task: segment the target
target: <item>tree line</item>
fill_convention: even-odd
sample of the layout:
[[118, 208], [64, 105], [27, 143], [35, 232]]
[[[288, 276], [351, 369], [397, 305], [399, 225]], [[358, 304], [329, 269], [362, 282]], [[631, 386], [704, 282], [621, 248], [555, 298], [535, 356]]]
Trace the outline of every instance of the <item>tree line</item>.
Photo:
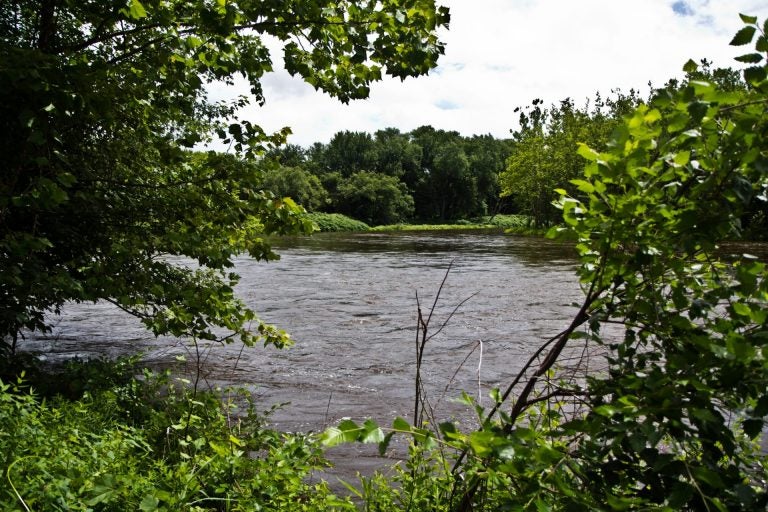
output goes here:
[[[607, 97], [599, 93], [579, 106], [571, 97], [548, 106], [540, 99], [534, 99], [530, 105], [515, 109], [519, 114], [517, 128], [510, 131], [510, 138], [501, 139], [488, 135], [462, 136], [459, 132], [437, 129], [427, 124], [407, 133], [391, 127], [373, 132], [338, 131], [327, 144], [315, 143], [306, 148], [291, 144], [270, 149], [259, 165], [264, 175], [262, 186], [279, 197], [289, 196], [311, 212], [340, 213], [374, 225], [383, 225], [409, 221], [445, 222], [497, 214], [515, 213], [527, 215], [533, 227], [545, 228], [561, 221], [561, 213], [554, 204], [559, 189], [578, 195], [578, 187], [572, 183], [583, 171], [584, 159], [574, 151], [580, 142], [603, 151], [628, 114], [643, 103], [653, 101], [660, 95], [684, 89], [693, 81], [711, 80], [724, 90], [746, 94], [748, 85], [732, 68], [715, 68], [705, 58], [681, 79], [671, 79], [661, 87], [655, 88], [649, 83], [651, 94], [645, 98], [635, 88], [625, 92], [615, 88]], [[766, 211], [759, 203], [745, 213], [742, 224], [752, 238], [761, 238], [766, 226]]]
[[279, 196], [290, 196], [311, 211], [341, 213], [371, 224], [388, 224], [417, 219], [428, 221], [441, 221], [475, 217], [502, 210], [504, 205], [501, 199], [498, 177], [510, 152], [509, 141], [496, 139], [489, 135], [463, 137], [457, 132], [422, 126], [406, 134], [395, 128], [382, 129], [373, 133], [345, 131], [336, 133], [327, 144], [316, 143], [305, 149], [291, 144], [268, 151], [264, 163], [264, 187]]

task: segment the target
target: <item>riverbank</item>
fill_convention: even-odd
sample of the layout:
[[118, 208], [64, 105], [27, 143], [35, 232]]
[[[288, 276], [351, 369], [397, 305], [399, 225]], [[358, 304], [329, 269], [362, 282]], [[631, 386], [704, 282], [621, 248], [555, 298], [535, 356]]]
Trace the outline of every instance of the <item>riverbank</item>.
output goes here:
[[308, 215], [320, 232], [389, 232], [412, 231], [445, 231], [501, 229], [508, 233], [524, 235], [544, 235], [546, 229], [532, 227], [529, 216], [513, 214], [486, 216], [470, 219], [462, 219], [438, 224], [430, 223], [403, 223], [375, 226], [371, 226], [361, 221], [340, 214], [312, 213]]

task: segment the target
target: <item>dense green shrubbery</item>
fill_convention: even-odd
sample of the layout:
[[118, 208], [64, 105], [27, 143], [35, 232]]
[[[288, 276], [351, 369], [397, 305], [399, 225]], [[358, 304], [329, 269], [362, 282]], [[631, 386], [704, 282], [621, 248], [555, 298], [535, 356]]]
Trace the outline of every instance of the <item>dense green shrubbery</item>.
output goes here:
[[411, 224], [405, 223], [376, 226], [370, 229], [376, 231], [432, 231], [455, 230], [484, 229], [494, 228], [513, 229], [524, 228], [530, 224], [529, 217], [522, 215], [496, 215], [476, 218], [469, 220], [462, 219], [443, 224]]
[[[142, 379], [124, 378], [123, 367], [100, 363], [96, 367], [107, 376], [102, 382], [123, 382], [104, 388], [88, 377], [82, 381], [87, 389], [76, 401], [57, 396], [42, 401], [21, 380], [15, 384], [0, 383], [0, 465], [5, 485], [0, 485], [0, 510], [108, 510], [112, 511], [305, 510], [355, 509], [349, 502], [332, 496], [324, 483], [306, 484], [306, 477], [315, 469], [326, 467], [320, 447], [309, 435], [283, 434], [267, 429], [246, 392], [222, 396], [211, 391], [195, 392], [183, 383], [171, 381], [168, 376], [145, 373]], [[74, 374], [97, 375], [83, 364]]]
[[368, 225], [361, 221], [356, 220], [341, 214], [331, 213], [310, 213], [308, 216], [321, 232], [334, 232], [357, 231], [366, 231], [370, 229]]
[[[573, 318], [533, 353], [516, 376], [491, 393], [492, 407], [484, 408], [465, 395], [465, 402], [476, 410], [480, 427], [473, 431], [452, 422], [427, 424], [435, 409], [425, 396], [417, 396], [412, 424], [398, 417], [387, 433], [370, 420], [360, 426], [348, 420], [326, 431], [323, 440], [328, 445], [354, 440], [377, 443], [385, 451], [393, 433], [406, 433], [421, 450], [411, 454], [408, 471], [395, 474], [403, 492], [388, 488], [377, 479], [364, 482], [362, 494], [374, 507], [459, 512], [518, 510], [756, 511], [768, 508], [768, 456], [760, 449], [768, 412], [768, 264], [749, 254], [722, 260], [717, 245], [742, 235], [743, 219], [765, 209], [768, 199], [768, 23], [758, 24], [755, 17], [741, 15], [745, 24], [731, 43], [740, 47], [753, 42], [755, 51], [737, 59], [750, 65], [743, 73], [749, 89], [734, 91], [706, 79], [660, 90], [649, 105], [641, 105], [625, 117], [602, 152], [581, 144], [577, 153], [586, 161], [582, 178], [570, 180], [575, 191], [557, 190], [564, 225], [551, 230], [551, 236], [574, 241], [581, 261], [577, 273], [585, 296]], [[416, 367], [417, 395], [423, 347], [430, 338], [428, 316], [419, 310]], [[684, 70], [695, 74], [698, 65], [690, 60]]]
[[527, 226], [530, 224], [530, 218], [526, 215], [512, 214], [506, 215], [498, 214], [498, 215], [482, 217], [476, 220], [478, 223], [491, 225], [496, 227], [500, 227], [506, 229], [515, 228], [519, 228]]

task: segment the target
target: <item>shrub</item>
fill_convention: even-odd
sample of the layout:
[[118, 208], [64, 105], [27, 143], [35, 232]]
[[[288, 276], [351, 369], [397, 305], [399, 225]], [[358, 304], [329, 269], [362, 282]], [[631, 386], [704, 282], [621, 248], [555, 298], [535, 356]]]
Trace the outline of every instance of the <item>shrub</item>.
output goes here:
[[321, 232], [339, 232], [366, 231], [370, 229], [366, 223], [351, 218], [341, 214], [333, 213], [312, 213], [308, 216]]
[[311, 471], [327, 466], [320, 447], [312, 436], [301, 434], [284, 434], [268, 429], [247, 393], [231, 393], [223, 398], [214, 391], [197, 392], [178, 381], [172, 382], [167, 374], [157, 376], [145, 372], [145, 378], [99, 390], [91, 389], [76, 401], [59, 397], [41, 401], [20, 379], [15, 385], [0, 382], [0, 470], [9, 485], [0, 485], [0, 510], [108, 510], [112, 511], [195, 510], [353, 510], [351, 503], [333, 496], [324, 482], [313, 484], [305, 483]]

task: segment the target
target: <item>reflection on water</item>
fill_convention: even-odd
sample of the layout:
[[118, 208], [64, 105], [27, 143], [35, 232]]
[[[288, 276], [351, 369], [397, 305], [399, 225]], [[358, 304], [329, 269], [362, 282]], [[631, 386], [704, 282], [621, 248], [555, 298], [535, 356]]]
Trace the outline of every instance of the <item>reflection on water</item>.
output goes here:
[[275, 240], [275, 247], [279, 249], [299, 249], [307, 251], [390, 254], [414, 253], [424, 257], [448, 254], [496, 256], [510, 256], [525, 264], [531, 265], [574, 264], [576, 254], [569, 246], [547, 239], [505, 236], [495, 232], [480, 234], [475, 230], [466, 232], [448, 231], [422, 232], [382, 232], [351, 234], [337, 233], [323, 233], [308, 237], [288, 237]]

